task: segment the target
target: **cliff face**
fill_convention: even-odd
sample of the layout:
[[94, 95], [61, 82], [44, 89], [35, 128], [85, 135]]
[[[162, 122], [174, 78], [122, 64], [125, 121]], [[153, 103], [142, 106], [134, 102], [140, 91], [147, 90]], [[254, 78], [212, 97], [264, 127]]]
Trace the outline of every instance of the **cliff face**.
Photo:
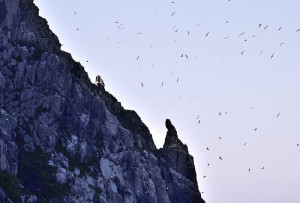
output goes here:
[[33, 4], [33, 0], [0, 0], [0, 171], [0, 202], [142, 202], [204, 202], [201, 198], [196, 179], [196, 174], [192, 157], [188, 152], [187, 146], [182, 144], [173, 125], [168, 121], [166, 142], [163, 149], [156, 149], [151, 135], [148, 129], [137, 114], [133, 111], [124, 110], [120, 103], [102, 87], [91, 83], [83, 67], [72, 59], [71, 55], [62, 51], [58, 39], [50, 30], [45, 19], [38, 16], [38, 8]]

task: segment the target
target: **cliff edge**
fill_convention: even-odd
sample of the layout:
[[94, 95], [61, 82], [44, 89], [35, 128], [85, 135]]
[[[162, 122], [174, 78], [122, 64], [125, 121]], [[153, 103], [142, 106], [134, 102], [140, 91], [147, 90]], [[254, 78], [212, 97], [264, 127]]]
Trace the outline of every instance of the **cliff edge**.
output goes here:
[[148, 128], [134, 111], [125, 110], [120, 103], [100, 85], [93, 84], [81, 64], [73, 60], [71, 55], [61, 50], [61, 46], [57, 37], [49, 28], [47, 21], [38, 15], [39, 11], [32, 0], [0, 0], [0, 202], [26, 202], [30, 203], [41, 202], [102, 202], [149, 202], [174, 203], [203, 202], [198, 188], [193, 158], [188, 152], [187, 146], [182, 144], [173, 125], [167, 120], [168, 131], [165, 144], [163, 149], [157, 149]]

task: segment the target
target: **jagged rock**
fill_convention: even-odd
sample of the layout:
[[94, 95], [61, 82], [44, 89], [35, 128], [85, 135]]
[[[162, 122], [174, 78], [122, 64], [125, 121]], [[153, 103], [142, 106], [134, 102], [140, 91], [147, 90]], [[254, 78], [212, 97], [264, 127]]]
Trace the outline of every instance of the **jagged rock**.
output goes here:
[[[163, 149], [161, 151], [162, 155], [161, 162], [163, 166], [162, 170], [168, 187], [168, 192], [173, 202], [204, 202], [198, 189], [197, 182], [197, 178], [194, 163], [193, 157], [189, 154], [187, 145], [183, 144], [178, 137], [177, 132], [175, 128], [168, 118], [166, 121], [166, 128], [168, 129]], [[175, 192], [184, 185], [184, 190], [180, 193]]]
[[[121, 105], [111, 94], [107, 92], [99, 79], [100, 85], [92, 83], [80, 63], [74, 61], [71, 55], [61, 50], [59, 40], [50, 30], [46, 20], [38, 16], [38, 8], [33, 4], [33, 0], [0, 0], [0, 170], [9, 172], [17, 180], [24, 185], [16, 185], [15, 192], [27, 202], [150, 202], [168, 203], [173, 202], [204, 202], [201, 198], [196, 179], [193, 157], [189, 155], [187, 147], [179, 139], [175, 128], [168, 119], [166, 125], [168, 131], [163, 149], [157, 150], [149, 130], [136, 112], [124, 109]], [[10, 188], [1, 187], [0, 198], [18, 198], [11, 195]]]

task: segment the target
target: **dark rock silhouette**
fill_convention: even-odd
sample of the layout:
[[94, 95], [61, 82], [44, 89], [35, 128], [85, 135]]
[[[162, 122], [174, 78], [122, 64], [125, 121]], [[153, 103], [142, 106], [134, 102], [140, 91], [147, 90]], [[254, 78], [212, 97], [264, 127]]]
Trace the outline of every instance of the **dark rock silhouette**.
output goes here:
[[183, 144], [178, 137], [177, 132], [175, 128], [169, 119], [166, 119], [166, 126], [168, 130], [165, 140], [164, 146], [161, 150], [162, 157], [160, 161], [166, 164], [164, 165], [168, 167], [163, 167], [162, 171], [164, 176], [167, 183], [171, 188], [178, 184], [174, 178], [175, 170], [179, 175], [178, 179], [185, 179], [185, 193], [177, 193], [175, 188], [175, 191], [170, 190], [169, 194], [171, 193], [170, 198], [171, 196], [172, 201], [177, 202], [204, 202], [201, 197], [201, 195], [198, 189], [196, 173], [194, 163], [193, 157], [189, 154], [187, 145]]

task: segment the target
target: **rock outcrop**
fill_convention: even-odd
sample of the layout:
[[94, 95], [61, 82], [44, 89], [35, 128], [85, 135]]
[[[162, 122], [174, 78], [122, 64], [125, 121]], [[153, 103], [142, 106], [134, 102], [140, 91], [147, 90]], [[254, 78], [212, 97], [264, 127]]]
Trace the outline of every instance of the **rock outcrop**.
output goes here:
[[59, 40], [50, 30], [46, 20], [38, 16], [38, 8], [33, 4], [33, 0], [0, 0], [0, 171], [0, 202], [115, 202], [124, 202], [128, 203], [137, 202], [204, 202], [201, 198], [197, 183], [193, 159], [189, 154], [187, 148], [178, 138], [177, 133], [171, 122], [167, 122], [168, 133], [163, 149], [157, 150], [149, 130], [134, 111], [125, 110], [117, 100], [100, 85], [93, 84], [81, 64], [73, 60], [70, 54], [61, 50]]

